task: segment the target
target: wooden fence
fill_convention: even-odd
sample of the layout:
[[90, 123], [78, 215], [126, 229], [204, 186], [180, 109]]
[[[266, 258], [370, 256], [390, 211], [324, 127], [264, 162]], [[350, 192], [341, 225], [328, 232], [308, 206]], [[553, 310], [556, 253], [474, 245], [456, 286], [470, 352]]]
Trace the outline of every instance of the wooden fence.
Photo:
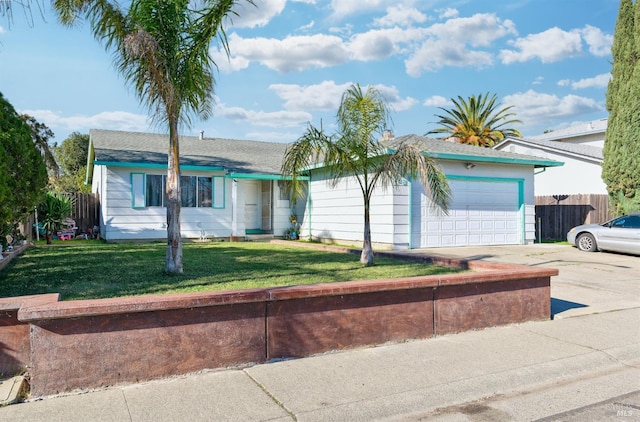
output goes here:
[[100, 199], [98, 194], [87, 194], [77, 193], [75, 202], [76, 204], [75, 211], [72, 217], [76, 222], [76, 226], [78, 227], [78, 233], [87, 233], [87, 230], [100, 225]]
[[[70, 195], [75, 195], [75, 209], [71, 217], [76, 223], [77, 233], [88, 233], [88, 229], [93, 229], [94, 226], [100, 226], [100, 199], [98, 194], [90, 194], [76, 193]], [[35, 238], [35, 230], [26, 230], [26, 228], [33, 228], [35, 225], [35, 214], [31, 214], [25, 228], [25, 226], [21, 225], [20, 230], [29, 239]]]
[[602, 223], [614, 217], [609, 210], [609, 201], [607, 195], [585, 194], [577, 194], [573, 195], [535, 196], [536, 238], [544, 240], [564, 240], [568, 231], [573, 227], [578, 225]]

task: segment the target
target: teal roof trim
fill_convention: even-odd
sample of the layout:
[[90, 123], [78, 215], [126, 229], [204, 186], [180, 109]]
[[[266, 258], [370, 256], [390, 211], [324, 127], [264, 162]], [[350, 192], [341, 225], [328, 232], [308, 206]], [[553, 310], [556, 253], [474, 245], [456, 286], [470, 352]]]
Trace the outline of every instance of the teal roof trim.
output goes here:
[[426, 155], [433, 158], [462, 161], [498, 163], [502, 164], [533, 165], [537, 167], [549, 167], [564, 166], [563, 162], [548, 160], [523, 159], [519, 158], [495, 157], [491, 157], [476, 155], [471, 155], [451, 153], [438, 153], [426, 152]]
[[[241, 179], [264, 180], [291, 180], [291, 176], [286, 176], [271, 174], [265, 174], [243, 173], [230, 173], [225, 176], [226, 178]], [[309, 180], [309, 176], [298, 176], [298, 180]]]

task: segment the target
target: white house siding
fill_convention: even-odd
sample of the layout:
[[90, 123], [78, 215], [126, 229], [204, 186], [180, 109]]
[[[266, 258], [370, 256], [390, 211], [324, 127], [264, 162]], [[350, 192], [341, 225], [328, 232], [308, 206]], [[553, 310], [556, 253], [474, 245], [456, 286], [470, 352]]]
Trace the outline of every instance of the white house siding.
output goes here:
[[607, 194], [606, 186], [601, 177], [601, 165], [599, 161], [582, 157], [578, 158], [569, 154], [539, 149], [532, 146], [527, 147], [513, 144], [509, 144], [503, 150], [511, 152], [536, 156], [547, 159], [564, 162], [563, 166], [546, 168], [544, 171], [540, 169], [536, 170], [535, 181], [535, 196], [573, 194]]
[[[364, 211], [362, 191], [355, 178], [345, 178], [334, 188], [330, 187], [323, 175], [315, 172], [309, 184], [309, 200], [307, 201], [301, 226], [301, 236], [306, 237], [310, 236], [317, 239], [328, 239], [336, 241], [359, 242], [363, 241], [364, 233]], [[408, 247], [408, 186], [396, 186], [385, 190], [380, 188], [375, 191], [371, 201], [371, 226], [372, 242], [379, 244], [386, 244], [398, 247]]]
[[[102, 237], [108, 240], [166, 239], [166, 207], [157, 207], [132, 208], [132, 199], [131, 173], [167, 174], [163, 171], [125, 167], [115, 167], [95, 166], [94, 173], [94, 186], [102, 186], [101, 202], [102, 214]], [[181, 231], [184, 238], [198, 238], [203, 234], [207, 237], [226, 237], [231, 235], [231, 191], [230, 180], [226, 179], [225, 184], [225, 207], [221, 209], [209, 208], [181, 208]], [[183, 172], [183, 175], [204, 176], [212, 176], [217, 175], [210, 172]], [[96, 173], [102, 174], [97, 178], [102, 180], [96, 181]]]

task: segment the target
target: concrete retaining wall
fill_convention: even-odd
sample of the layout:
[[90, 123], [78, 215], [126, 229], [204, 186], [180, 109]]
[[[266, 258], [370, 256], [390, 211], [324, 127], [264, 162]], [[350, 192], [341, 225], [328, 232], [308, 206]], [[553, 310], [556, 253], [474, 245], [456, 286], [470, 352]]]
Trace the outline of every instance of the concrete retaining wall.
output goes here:
[[203, 369], [264, 362], [273, 359], [306, 356], [321, 352], [421, 338], [497, 325], [550, 318], [550, 277], [558, 274], [557, 270], [449, 259], [419, 257], [420, 260], [471, 269], [468, 273], [398, 279], [363, 281], [237, 291], [147, 296], [60, 302], [57, 294], [0, 299], [0, 372], [13, 371], [18, 367], [28, 367], [31, 379], [31, 393], [34, 397], [81, 389], [154, 379], [192, 372]]

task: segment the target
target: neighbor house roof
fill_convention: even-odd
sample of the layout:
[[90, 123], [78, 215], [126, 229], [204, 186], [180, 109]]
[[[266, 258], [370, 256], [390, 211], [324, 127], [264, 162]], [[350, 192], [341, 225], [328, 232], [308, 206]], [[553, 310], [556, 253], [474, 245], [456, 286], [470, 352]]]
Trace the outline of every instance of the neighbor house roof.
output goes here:
[[510, 137], [495, 145], [493, 148], [500, 148], [510, 143], [518, 144], [527, 147], [531, 147], [546, 151], [591, 159], [599, 162], [603, 162], [603, 156], [602, 149], [598, 147], [587, 145], [566, 143], [548, 140], [532, 139], [531, 138], [525, 139]]
[[547, 133], [525, 138], [528, 140], [539, 140], [554, 141], [562, 139], [566, 139], [580, 136], [584, 136], [599, 133], [605, 134], [607, 126], [607, 118], [602, 119], [586, 122], [577, 123], [568, 127], [547, 132]]
[[[181, 168], [186, 169], [202, 168], [223, 170], [229, 173], [279, 175], [282, 162], [287, 144], [281, 143], [215, 138], [202, 138], [191, 136], [180, 136], [179, 141]], [[169, 139], [167, 134], [157, 134], [104, 130], [90, 130], [90, 138], [89, 165], [95, 164], [166, 168]]]
[[506, 164], [527, 165], [532, 165], [536, 167], [547, 167], [562, 166], [563, 162], [541, 158], [536, 156], [519, 154], [487, 148], [429, 138], [418, 135], [407, 135], [394, 138], [384, 143], [388, 148], [393, 149], [397, 148], [401, 143], [415, 144], [429, 156], [434, 158], [464, 161], [489, 162]]

